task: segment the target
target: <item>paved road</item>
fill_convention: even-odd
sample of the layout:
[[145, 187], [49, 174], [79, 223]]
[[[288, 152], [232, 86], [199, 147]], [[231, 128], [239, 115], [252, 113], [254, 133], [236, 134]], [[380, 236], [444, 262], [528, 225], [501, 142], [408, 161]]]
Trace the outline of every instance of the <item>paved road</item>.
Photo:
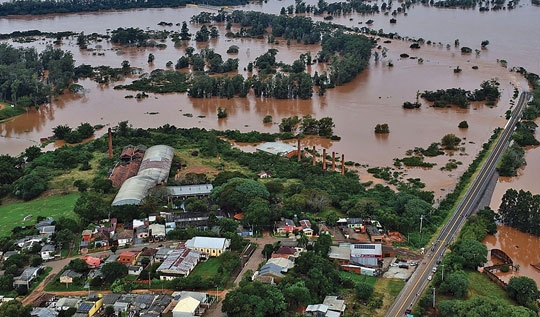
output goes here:
[[500, 157], [508, 145], [511, 136], [517, 123], [521, 117], [522, 110], [527, 102], [529, 96], [528, 92], [523, 92], [520, 97], [511, 117], [501, 134], [499, 139], [477, 176], [473, 181], [469, 189], [457, 207], [455, 212], [450, 219], [442, 229], [432, 247], [428, 249], [423, 261], [419, 265], [388, 311], [386, 316], [390, 317], [397, 316], [404, 316], [406, 309], [411, 309], [416, 303], [423, 292], [430, 282], [427, 277], [433, 275], [432, 271], [436, 266], [437, 261], [441, 259], [447, 247], [455, 238], [469, 215], [475, 211], [483, 194], [492, 178], [497, 163]]

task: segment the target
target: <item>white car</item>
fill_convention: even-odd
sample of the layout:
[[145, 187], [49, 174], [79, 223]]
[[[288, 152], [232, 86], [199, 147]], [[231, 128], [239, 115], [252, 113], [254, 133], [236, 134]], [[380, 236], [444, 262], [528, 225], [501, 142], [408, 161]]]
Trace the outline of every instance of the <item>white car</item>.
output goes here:
[[432, 270], [433, 273], [436, 273], [437, 269], [437, 267], [434, 267]]
[[429, 281], [433, 280], [432, 279], [432, 275], [429, 275], [428, 278]]

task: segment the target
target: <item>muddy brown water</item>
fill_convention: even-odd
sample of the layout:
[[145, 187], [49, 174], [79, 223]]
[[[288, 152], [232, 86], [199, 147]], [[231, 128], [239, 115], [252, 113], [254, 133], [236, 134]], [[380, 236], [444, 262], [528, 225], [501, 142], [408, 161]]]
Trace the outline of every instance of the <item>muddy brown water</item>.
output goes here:
[[[453, 133], [463, 139], [463, 151], [427, 160], [438, 164], [432, 169], [403, 168], [404, 177], [420, 177], [438, 197], [449, 191], [495, 128], [505, 125], [504, 113], [509, 109], [514, 87], [526, 89], [527, 84], [520, 75], [508, 70], [513, 66], [522, 66], [533, 72], [540, 73], [540, 47], [534, 34], [540, 34], [540, 24], [534, 22], [540, 14], [540, 8], [523, 2], [517, 9], [483, 13], [476, 10], [437, 9], [415, 4], [405, 15], [398, 15], [396, 24], [389, 24], [390, 16], [353, 14], [336, 18], [331, 22], [360, 27], [369, 19], [375, 20], [371, 28], [441, 43], [422, 46], [421, 50], [410, 50], [408, 41], [394, 41], [388, 44], [378, 43], [388, 49], [388, 57], [376, 62], [372, 59], [367, 69], [350, 83], [327, 91], [324, 97], [315, 96], [310, 100], [286, 100], [264, 99], [251, 95], [247, 98], [219, 99], [193, 99], [184, 94], [150, 94], [149, 98], [140, 101], [123, 98], [133, 92], [113, 90], [114, 84], [100, 85], [88, 80], [79, 81], [85, 88], [84, 95], [61, 95], [53, 102], [0, 125], [0, 153], [16, 155], [29, 146], [39, 143], [40, 138], [51, 135], [53, 127], [64, 123], [74, 127], [83, 122], [113, 126], [126, 119], [135, 127], [154, 127], [167, 123], [182, 127], [196, 127], [250, 131], [277, 132], [282, 117], [311, 114], [317, 118], [329, 116], [336, 122], [335, 133], [342, 137], [341, 142], [311, 138], [304, 141], [302, 146], [323, 148], [345, 155], [345, 159], [372, 166], [391, 166], [394, 158], [404, 157], [406, 150], [439, 141], [444, 134]], [[160, 21], [180, 23], [203, 10], [199, 8], [187, 7], [36, 16], [0, 17], [0, 34], [18, 30], [67, 31], [104, 34], [119, 27], [180, 30], [180, 26], [162, 27], [157, 25]], [[150, 49], [122, 48], [105, 41], [89, 45], [102, 57], [76, 47], [76, 38], [64, 39], [61, 48], [72, 52], [77, 64], [108, 65], [118, 68], [124, 59], [147, 72], [157, 68], [164, 68], [167, 61], [175, 61], [184, 54], [184, 48], [175, 48], [169, 40], [166, 49]], [[474, 103], [469, 109], [450, 108], [440, 109], [430, 108], [425, 102], [418, 110], [403, 110], [400, 105], [405, 101], [414, 101], [418, 91], [460, 87], [471, 90], [478, 88], [481, 82], [496, 77], [501, 84], [502, 96], [496, 108]], [[239, 73], [246, 75], [243, 67], [270, 48], [278, 48], [278, 59], [290, 63], [308, 50], [314, 57], [321, 48], [317, 45], [310, 46], [294, 43], [288, 47], [283, 40], [277, 45], [254, 39], [228, 39], [223, 36], [207, 43], [188, 43], [199, 50], [207, 46], [214, 49], [224, 57], [240, 58]], [[502, 195], [507, 188], [521, 188], [538, 193], [540, 189], [535, 179], [540, 162], [540, 151], [530, 148], [527, 152], [527, 165], [516, 178], [500, 179], [493, 197], [492, 208], [497, 209]], [[240, 8], [278, 14], [280, 9], [295, 3], [289, 0], [246, 5]], [[462, 46], [480, 49], [480, 41], [489, 40], [491, 44], [478, 55], [464, 55], [452, 44], [458, 38]], [[389, 123], [390, 135], [377, 137], [373, 132], [376, 123]], [[33, 46], [41, 50], [52, 43], [48, 38], [26, 44], [11, 43], [16, 46]], [[457, 169], [450, 172], [440, 170], [452, 158], [464, 163]], [[229, 118], [218, 120], [216, 114], [218, 107], [227, 107]], [[241, 47], [238, 55], [226, 55], [227, 48], [233, 44]], [[425, 60], [420, 65], [417, 59], [403, 59], [399, 57], [402, 52]], [[469, 122], [470, 129], [458, 129], [457, 124], [464, 119]], [[262, 120], [268, 114], [272, 115], [274, 124], [263, 125]], [[372, 179], [362, 167], [359, 174], [364, 182]], [[504, 241], [519, 234], [499, 234], [497, 239]], [[155, 55], [154, 65], [148, 65], [147, 59], [149, 52]], [[311, 65], [311, 72], [324, 70], [324, 65]], [[531, 252], [518, 252], [526, 248], [518, 248], [515, 262], [521, 253], [530, 256]], [[201, 26], [190, 24], [190, 30], [193, 34]], [[502, 67], [496, 60], [508, 61], [508, 68]], [[457, 75], [452, 71], [457, 65], [464, 71]], [[62, 144], [57, 142], [46, 147], [51, 149]], [[218, 25], [223, 35], [225, 25]], [[249, 151], [254, 147], [239, 145]], [[480, 66], [478, 70], [471, 70], [472, 65]], [[527, 272], [525, 263], [520, 274]], [[387, 67], [390, 60], [395, 67]], [[122, 84], [134, 79], [128, 77]], [[522, 243], [507, 242], [514, 246]]]

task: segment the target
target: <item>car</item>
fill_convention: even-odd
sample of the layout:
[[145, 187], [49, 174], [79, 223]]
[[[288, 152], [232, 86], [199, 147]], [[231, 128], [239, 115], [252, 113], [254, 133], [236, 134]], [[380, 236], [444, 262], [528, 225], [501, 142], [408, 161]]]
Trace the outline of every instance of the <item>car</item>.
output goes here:
[[428, 278], [429, 281], [433, 280], [432, 279], [432, 275], [429, 275]]
[[436, 273], [437, 269], [437, 267], [434, 267], [432, 270], [433, 273]]
[[406, 309], [405, 312], [405, 314], [411, 314], [412, 310], [411, 312], [411, 309]]

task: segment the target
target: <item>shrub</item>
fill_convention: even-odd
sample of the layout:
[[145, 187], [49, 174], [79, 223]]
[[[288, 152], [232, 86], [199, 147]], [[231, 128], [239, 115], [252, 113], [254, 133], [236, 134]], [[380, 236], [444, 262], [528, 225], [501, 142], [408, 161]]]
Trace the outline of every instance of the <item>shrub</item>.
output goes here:
[[464, 129], [469, 127], [468, 124], [468, 122], [466, 121], [462, 121], [458, 124], [458, 128], [462, 128]]

